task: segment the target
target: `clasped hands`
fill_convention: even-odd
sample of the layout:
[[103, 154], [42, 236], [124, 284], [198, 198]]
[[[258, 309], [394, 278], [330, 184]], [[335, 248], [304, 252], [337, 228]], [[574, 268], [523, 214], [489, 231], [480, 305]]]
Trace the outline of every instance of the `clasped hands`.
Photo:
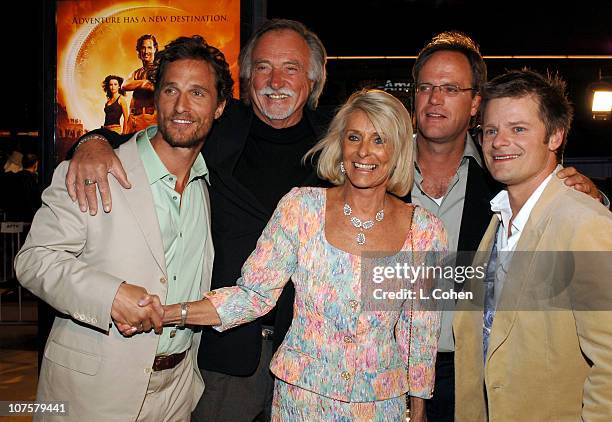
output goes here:
[[112, 305], [111, 314], [112, 319], [120, 333], [127, 337], [153, 329], [156, 334], [161, 334], [164, 325], [174, 324], [177, 323], [177, 313], [175, 308], [180, 307], [179, 304], [164, 306], [161, 302], [158, 296], [153, 294], [149, 294], [143, 287], [124, 282], [120, 286], [117, 292]]
[[129, 336], [154, 329], [155, 333], [161, 334], [163, 325], [164, 309], [158, 296], [150, 294], [143, 287], [123, 282], [118, 289], [113, 302], [111, 310], [111, 316], [116, 326], [123, 336]]

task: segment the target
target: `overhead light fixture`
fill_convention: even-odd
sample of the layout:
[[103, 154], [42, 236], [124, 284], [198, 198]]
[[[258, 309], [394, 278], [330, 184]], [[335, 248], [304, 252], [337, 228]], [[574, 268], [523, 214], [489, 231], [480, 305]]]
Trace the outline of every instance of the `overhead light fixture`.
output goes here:
[[591, 107], [592, 117], [595, 120], [610, 120], [612, 117], [612, 82], [612, 74], [609, 75], [603, 72], [599, 68], [599, 80], [589, 86], [589, 93], [592, 97]]

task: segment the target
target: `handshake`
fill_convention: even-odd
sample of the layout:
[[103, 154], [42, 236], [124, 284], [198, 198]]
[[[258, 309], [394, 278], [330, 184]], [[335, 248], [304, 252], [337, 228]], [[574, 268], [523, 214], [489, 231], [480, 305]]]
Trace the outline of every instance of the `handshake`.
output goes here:
[[138, 333], [147, 332], [154, 328], [156, 334], [161, 334], [163, 325], [163, 319], [165, 311], [158, 296], [149, 294], [143, 287], [124, 282], [120, 286], [115, 296], [111, 310], [111, 316], [119, 331], [125, 336], [131, 336]]

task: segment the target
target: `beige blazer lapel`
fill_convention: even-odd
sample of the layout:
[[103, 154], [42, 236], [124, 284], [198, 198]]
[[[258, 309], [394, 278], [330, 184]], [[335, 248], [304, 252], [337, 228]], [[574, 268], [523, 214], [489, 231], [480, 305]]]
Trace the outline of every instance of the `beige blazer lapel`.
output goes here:
[[[482, 345], [482, 326], [484, 297], [483, 278], [472, 278], [466, 280], [464, 290], [472, 294], [472, 298], [467, 301], [459, 301], [457, 304], [457, 311], [454, 316], [453, 327], [457, 343], [463, 342], [467, 345], [478, 344]], [[497, 217], [493, 216], [472, 262], [472, 268], [480, 267], [486, 268], [491, 252], [494, 237], [499, 221]]]
[[[455, 339], [455, 393], [457, 402], [466, 404], [455, 408], [455, 419], [459, 422], [486, 422], [486, 404], [483, 386], [484, 375], [483, 356], [483, 327], [484, 279], [480, 277], [466, 279], [465, 290], [472, 293], [472, 299], [458, 302], [453, 322], [453, 328]], [[486, 269], [492, 250], [493, 244], [499, 223], [498, 217], [493, 215], [472, 262], [472, 268], [482, 267]]]
[[[526, 253], [514, 253], [497, 307], [489, 340], [487, 363], [495, 352], [504, 342], [507, 338], [516, 320], [518, 310], [522, 308], [528, 308], [528, 304], [524, 303], [526, 289], [528, 284], [538, 282], [529, 276], [532, 271], [532, 267], [535, 261], [536, 254], [532, 252]], [[537, 247], [538, 238], [533, 237], [526, 243], [532, 243], [534, 248]], [[523, 241], [522, 235], [519, 244]]]
[[547, 229], [551, 220], [550, 215], [551, 210], [550, 205], [554, 198], [560, 191], [559, 183], [562, 183], [554, 174], [534, 207], [524, 228], [512, 258], [500, 300], [498, 304], [489, 341], [487, 363], [491, 356], [507, 338], [516, 320], [518, 309], [533, 310], [534, 298], [529, 296], [535, 291], [534, 284], [540, 282], [533, 277], [533, 267], [536, 262], [542, 235]]
[[[453, 327], [457, 347], [466, 347], [465, 357], [471, 359], [475, 356], [481, 356], [473, 362], [477, 367], [479, 362], [482, 369], [482, 334], [484, 294], [484, 279], [479, 277], [466, 279], [466, 284], [464, 290], [472, 294], [472, 299], [464, 301], [458, 301], [457, 306], [457, 311], [454, 316]], [[497, 217], [493, 216], [489, 225], [480, 244], [477, 252], [472, 263], [473, 268], [481, 267], [486, 269], [490, 256], [495, 234], [499, 225], [499, 221]]]
[[478, 252], [488, 252], [485, 263], [487, 262], [490, 256], [497, 231], [498, 227], [500, 223], [499, 218], [495, 215], [493, 215], [489, 224], [478, 247]]
[[160, 269], [167, 277], [164, 249], [157, 216], [154, 206], [151, 206], [154, 202], [148, 179], [143, 165], [138, 152], [135, 140], [136, 134], [131, 140], [121, 145], [117, 151], [117, 154], [125, 168], [129, 179], [132, 185], [132, 189], [122, 189], [121, 191], [139, 227], [142, 232], [148, 246]]
[[[481, 241], [471, 266], [474, 268], [480, 267], [486, 269], [492, 252], [493, 245], [499, 224], [500, 224], [498, 217], [494, 215], [492, 217], [488, 227]], [[470, 281], [469, 288], [473, 295], [471, 302], [471, 310], [478, 310], [483, 311], [484, 299], [484, 278], [475, 278]]]

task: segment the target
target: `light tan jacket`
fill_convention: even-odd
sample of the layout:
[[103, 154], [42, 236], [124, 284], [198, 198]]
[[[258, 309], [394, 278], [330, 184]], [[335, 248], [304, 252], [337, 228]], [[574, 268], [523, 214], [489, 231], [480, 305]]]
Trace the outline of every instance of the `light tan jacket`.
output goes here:
[[[465, 288], [474, 292], [474, 300], [460, 303], [454, 322], [456, 383], [456, 422], [486, 422], [487, 412], [490, 421], [612, 421], [612, 253], [612, 218], [610, 212], [591, 198], [565, 186], [561, 180], [553, 176], [531, 213], [515, 251], [533, 251], [533, 253], [515, 252], [507, 273], [491, 332], [485, 366], [483, 362], [483, 280], [472, 280]], [[488, 262], [499, 220], [494, 215], [479, 248], [474, 265], [478, 266]], [[586, 253], [547, 252], [549, 251], [607, 251]]]
[[[113, 177], [109, 178], [113, 204], [112, 213], [100, 212], [94, 217], [79, 211], [78, 204], [71, 201], [64, 186], [68, 163], [60, 163], [54, 174], [52, 184], [43, 194], [43, 205], [36, 215], [26, 242], [14, 261], [20, 283], [63, 314], [56, 318], [45, 348], [38, 389], [38, 400], [59, 400], [68, 402], [69, 417], [59, 418], [63, 421], [134, 421], [143, 403], [159, 338], [154, 332], [145, 333], [126, 338], [119, 333], [111, 319], [112, 302], [120, 284], [124, 281], [142, 286], [165, 302], [168, 284], [163, 245], [151, 190], [133, 137], [118, 149], [118, 154], [132, 184], [129, 190], [122, 189]], [[212, 240], [208, 223], [202, 278], [199, 282], [202, 294], [209, 290], [213, 258]], [[190, 356], [194, 363], [195, 381], [193, 387], [194, 407], [203, 390], [203, 382], [196, 363], [200, 333], [194, 335]], [[206, 183], [202, 180], [200, 184], [205, 194], [208, 220], [210, 215]]]

